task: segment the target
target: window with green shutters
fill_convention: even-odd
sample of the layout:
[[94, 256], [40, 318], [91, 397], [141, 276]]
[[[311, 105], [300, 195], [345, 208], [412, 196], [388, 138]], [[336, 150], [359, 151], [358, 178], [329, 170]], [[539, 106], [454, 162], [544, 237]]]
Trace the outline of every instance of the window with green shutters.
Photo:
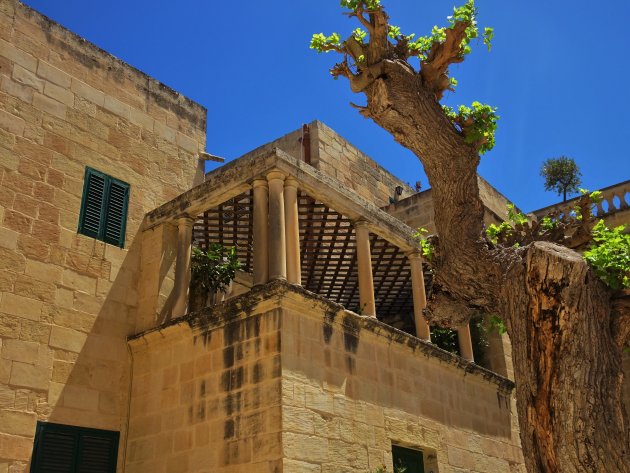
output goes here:
[[62, 472], [67, 473], [115, 473], [116, 469], [119, 436], [118, 432], [70, 426], [39, 421], [37, 425], [30, 473]]
[[129, 184], [114, 178], [94, 169], [86, 167], [83, 193], [78, 232], [120, 247], [124, 247], [129, 194]]

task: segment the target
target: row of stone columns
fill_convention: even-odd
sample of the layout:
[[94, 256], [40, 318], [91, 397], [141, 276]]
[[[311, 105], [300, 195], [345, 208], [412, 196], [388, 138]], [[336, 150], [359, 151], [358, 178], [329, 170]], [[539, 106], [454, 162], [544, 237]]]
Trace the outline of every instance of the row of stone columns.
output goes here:
[[[301, 269], [299, 239], [298, 184], [297, 180], [278, 171], [271, 171], [267, 177], [253, 180], [253, 285], [264, 284], [271, 280], [282, 279], [292, 284], [301, 285]], [[358, 272], [360, 311], [362, 315], [376, 317], [376, 311], [368, 223], [360, 220], [354, 223]], [[178, 242], [175, 277], [175, 301], [173, 311], [173, 317], [185, 315], [188, 303], [188, 290], [190, 283], [190, 269], [192, 230], [194, 219], [188, 216], [182, 216], [178, 221]], [[419, 252], [412, 252], [408, 256], [411, 273], [416, 333], [419, 338], [430, 341], [430, 328], [423, 314], [423, 310], [426, 306], [426, 300], [421, 256]], [[461, 356], [473, 362], [472, 347], [469, 326], [457, 329]]]
[[[408, 256], [411, 272], [413, 301], [414, 307], [414, 318], [417, 337], [431, 342], [430, 328], [426, 320], [423, 315], [423, 311], [427, 304], [422, 267], [422, 258], [420, 252], [412, 252]], [[471, 336], [469, 325], [457, 329], [458, 343], [461, 357], [469, 361], [474, 361]]]
[[298, 188], [297, 181], [292, 177], [288, 177], [278, 171], [272, 171], [263, 179], [257, 179], [253, 181], [254, 197], [253, 234], [253, 281], [254, 285], [264, 284], [270, 280], [279, 279], [287, 280], [291, 284], [301, 285], [301, 265], [300, 261], [298, 204], [297, 192]]

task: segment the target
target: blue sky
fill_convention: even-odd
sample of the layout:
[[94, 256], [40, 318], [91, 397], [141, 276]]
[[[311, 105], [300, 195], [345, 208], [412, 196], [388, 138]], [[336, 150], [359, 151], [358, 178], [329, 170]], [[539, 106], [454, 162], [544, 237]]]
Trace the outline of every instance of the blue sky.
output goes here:
[[[318, 118], [402, 179], [413, 183], [419, 179], [428, 187], [419, 160], [372, 122], [361, 117], [348, 103], [361, 101], [342, 79], [334, 82], [326, 72], [335, 60], [334, 54], [318, 55], [307, 47], [312, 33], [349, 32], [358, 25], [341, 14], [338, 0], [315, 1], [291, 0], [225, 2], [194, 0], [25, 0], [27, 4], [104, 49], [205, 106], [208, 110], [208, 152], [230, 159]], [[583, 171], [583, 185], [593, 190], [630, 178], [630, 158], [626, 141], [630, 122], [629, 51], [630, 42], [621, 19], [630, 17], [629, 0], [575, 1], [531, 0], [525, 3], [502, 0], [478, 0], [480, 26], [495, 27], [494, 47], [490, 53], [480, 43], [465, 62], [451, 68], [459, 82], [458, 93], [446, 95], [444, 102], [453, 105], [479, 100], [499, 107], [500, 118], [495, 149], [483, 156], [479, 173], [526, 212], [556, 202], [560, 197], [544, 190], [539, 168], [544, 159], [564, 154], [575, 159]], [[393, 24], [401, 26], [403, 33], [427, 34], [434, 24], [442, 25], [454, 4], [454, 0], [392, 0], [384, 2]]]

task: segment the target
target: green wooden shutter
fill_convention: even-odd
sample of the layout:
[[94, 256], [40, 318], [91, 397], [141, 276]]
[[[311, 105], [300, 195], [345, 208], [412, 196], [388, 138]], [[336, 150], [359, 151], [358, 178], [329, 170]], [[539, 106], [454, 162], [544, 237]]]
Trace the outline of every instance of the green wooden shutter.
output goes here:
[[128, 208], [128, 203], [129, 185], [114, 178], [109, 179], [108, 197], [103, 234], [103, 240], [108, 243], [114, 244], [120, 247], [124, 247], [126, 223]]
[[108, 188], [108, 176], [100, 172], [88, 167], [85, 173], [83, 195], [81, 210], [79, 221], [79, 232], [88, 236], [100, 239], [102, 223]]
[[124, 247], [130, 185], [91, 168], [86, 167], [83, 193], [78, 232], [120, 247]]
[[51, 423], [38, 422], [37, 426], [34, 449], [30, 473], [115, 473], [117, 459], [119, 436], [118, 432], [84, 428]]
[[37, 427], [35, 447], [31, 471], [32, 473], [47, 472], [60, 472], [69, 473], [73, 471], [76, 459], [76, 455], [78, 444], [78, 436], [76, 432], [66, 431], [59, 429], [47, 429], [47, 424], [42, 423], [38, 423]]
[[111, 436], [98, 436], [87, 434], [83, 434], [80, 439], [79, 457], [76, 472], [79, 473], [107, 473], [115, 471], [117, 457], [117, 438], [115, 444]]

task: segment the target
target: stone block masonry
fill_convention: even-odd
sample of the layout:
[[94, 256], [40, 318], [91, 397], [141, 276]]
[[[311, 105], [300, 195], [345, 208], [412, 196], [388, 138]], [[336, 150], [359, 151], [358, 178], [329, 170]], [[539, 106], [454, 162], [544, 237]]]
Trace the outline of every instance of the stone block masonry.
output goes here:
[[382, 466], [393, 472], [392, 445], [423, 449], [426, 466], [434, 472], [512, 473], [524, 471], [510, 381], [379, 322], [350, 312], [320, 297], [282, 281], [275, 281], [232, 299], [213, 309], [206, 309], [134, 337], [129, 342], [133, 352], [133, 371], [129, 442], [126, 471], [238, 472], [331, 473], [370, 472]]
[[279, 310], [271, 309], [245, 317], [227, 317], [221, 321], [201, 322], [193, 329], [185, 322], [160, 331], [151, 332], [130, 342], [133, 352], [133, 373], [127, 472], [223, 472], [254, 471], [258, 473], [274, 473], [282, 471], [282, 457], [280, 325], [281, 315]]
[[[336, 180], [342, 185], [369, 201], [380, 207], [388, 205], [395, 192], [395, 188], [400, 185], [403, 189], [402, 198], [412, 195], [414, 191], [405, 182], [393, 175], [337, 133], [322, 122], [315, 120], [308, 125], [310, 132], [310, 162], [312, 166]], [[306, 161], [303, 130], [298, 129], [247, 153], [244, 156], [261, 154], [274, 148], [278, 148], [299, 160]]]
[[[126, 337], [134, 331], [139, 298], [137, 287], [142, 257], [141, 241], [135, 238], [146, 212], [190, 188], [199, 171], [197, 154], [205, 149], [206, 110], [15, 0], [0, 0], [0, 471], [28, 472], [36, 420], [121, 431], [121, 457], [124, 451], [130, 366]], [[126, 243], [123, 249], [77, 234], [78, 220], [86, 165], [131, 184]]]

